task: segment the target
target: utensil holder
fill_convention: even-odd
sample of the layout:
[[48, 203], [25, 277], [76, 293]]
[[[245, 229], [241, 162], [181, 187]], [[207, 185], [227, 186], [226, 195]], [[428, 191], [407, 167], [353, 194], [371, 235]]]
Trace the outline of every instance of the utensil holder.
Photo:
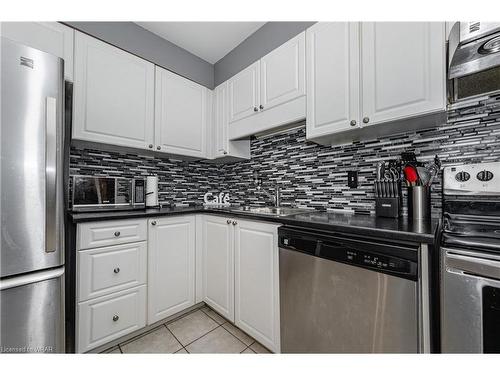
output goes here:
[[413, 220], [428, 220], [431, 216], [431, 194], [430, 186], [408, 186], [408, 217]]

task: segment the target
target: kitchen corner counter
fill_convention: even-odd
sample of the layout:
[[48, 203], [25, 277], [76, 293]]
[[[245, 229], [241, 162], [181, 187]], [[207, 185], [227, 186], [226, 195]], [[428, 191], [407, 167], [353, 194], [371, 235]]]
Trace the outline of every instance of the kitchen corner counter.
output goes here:
[[212, 214], [274, 222], [297, 227], [301, 227], [324, 231], [366, 235], [386, 239], [400, 240], [430, 244], [434, 243], [434, 238], [438, 223], [438, 219], [433, 219], [429, 221], [413, 223], [405, 217], [399, 219], [383, 218], [370, 215], [359, 215], [348, 213], [334, 213], [312, 210], [308, 212], [285, 216], [278, 216], [238, 210], [231, 208], [221, 208], [213, 207], [194, 206], [190, 207], [180, 207], [122, 211], [96, 212], [81, 212], [69, 213], [70, 220], [74, 223], [107, 220], [114, 220], [145, 217], [143, 218], [188, 214]]

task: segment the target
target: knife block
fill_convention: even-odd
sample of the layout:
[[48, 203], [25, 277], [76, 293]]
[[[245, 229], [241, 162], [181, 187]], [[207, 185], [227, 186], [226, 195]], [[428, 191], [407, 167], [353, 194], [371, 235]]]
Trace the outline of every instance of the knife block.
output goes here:
[[380, 217], [397, 218], [402, 215], [402, 191], [401, 182], [397, 180], [377, 180], [375, 183], [375, 208], [376, 216]]
[[401, 216], [402, 212], [402, 206], [401, 197], [377, 197], [375, 200], [375, 206], [376, 216], [381, 217], [397, 218]]

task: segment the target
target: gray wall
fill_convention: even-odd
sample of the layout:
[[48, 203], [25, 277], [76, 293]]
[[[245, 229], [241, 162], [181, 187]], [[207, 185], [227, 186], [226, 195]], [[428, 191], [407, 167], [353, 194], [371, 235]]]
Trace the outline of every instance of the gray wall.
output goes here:
[[132, 22], [63, 22], [72, 27], [132, 53], [153, 63], [163, 67], [187, 78], [211, 89], [214, 87], [214, 66], [209, 63], [172, 43], [146, 30]]
[[268, 22], [260, 28], [220, 60], [214, 66], [214, 85], [216, 86], [223, 82], [268, 53], [315, 23], [316, 22]]

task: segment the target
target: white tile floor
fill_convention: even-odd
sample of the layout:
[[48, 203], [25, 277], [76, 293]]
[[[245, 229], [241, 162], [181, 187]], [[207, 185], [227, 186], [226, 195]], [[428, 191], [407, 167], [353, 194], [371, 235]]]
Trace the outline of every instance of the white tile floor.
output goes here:
[[134, 338], [106, 351], [105, 353], [117, 354], [142, 353], [176, 353], [180, 354], [199, 353], [242, 353], [247, 354], [270, 353], [265, 347], [226, 320], [207, 306], [193, 311], [173, 321], [160, 326], [138, 337]]

